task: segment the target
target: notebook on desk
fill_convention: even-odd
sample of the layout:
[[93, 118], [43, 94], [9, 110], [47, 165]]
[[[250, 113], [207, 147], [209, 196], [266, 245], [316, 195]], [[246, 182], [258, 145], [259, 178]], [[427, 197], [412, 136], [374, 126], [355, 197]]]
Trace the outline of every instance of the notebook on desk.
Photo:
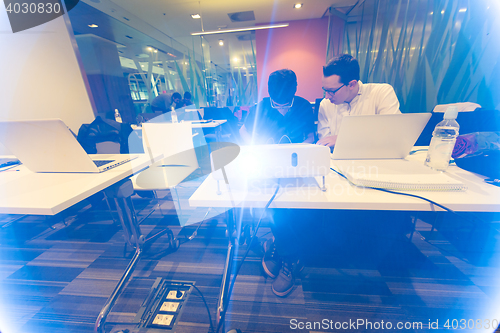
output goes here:
[[409, 114], [377, 115], [348, 116], [343, 119], [332, 157], [335, 169], [345, 176], [352, 183], [357, 186], [381, 188], [392, 190], [413, 191], [417, 190], [426, 191], [458, 191], [467, 189], [464, 184], [444, 173], [433, 170], [420, 162], [405, 159], [431, 116], [430, 113]]
[[103, 172], [125, 163], [131, 160], [131, 156], [123, 154], [95, 155], [97, 156], [88, 155], [62, 120], [58, 119], [47, 119], [43, 120], [32, 120], [4, 121], [0, 122], [0, 142], [16, 156], [30, 171], [37, 172], [78, 173], [96, 173]]
[[461, 182], [444, 173], [436, 171], [426, 166], [420, 162], [403, 159], [383, 159], [379, 160], [339, 160], [335, 161], [335, 169], [342, 174], [352, 183], [357, 186], [372, 188], [379, 188], [391, 190], [408, 191], [461, 191], [467, 189], [465, 185]]

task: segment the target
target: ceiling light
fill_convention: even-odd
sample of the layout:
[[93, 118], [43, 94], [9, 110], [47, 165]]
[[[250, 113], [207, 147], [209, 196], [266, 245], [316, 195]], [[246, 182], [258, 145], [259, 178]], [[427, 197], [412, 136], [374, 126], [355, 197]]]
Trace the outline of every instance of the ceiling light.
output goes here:
[[201, 18], [200, 14], [191, 14], [191, 17], [194, 19], [200, 19]]
[[222, 46], [224, 45], [224, 41], [222, 40], [223, 39], [219, 40], [219, 45]]
[[233, 59], [234, 62], [239, 62], [239, 58], [236, 57], [234, 58]]
[[442, 9], [441, 14], [444, 14], [446, 12], [443, 10]]
[[467, 10], [467, 8], [463, 8], [459, 9], [459, 12], [466, 12]]
[[301, 8], [303, 5], [302, 3], [298, 3], [294, 5], [294, 8], [297, 9]]
[[228, 33], [246, 31], [250, 31], [268, 29], [286, 27], [290, 26], [287, 22], [282, 24], [266, 25], [250, 27], [240, 28], [228, 29], [199, 32], [190, 33], [194, 36], [199, 35], [208, 35], [213, 34]]
[[147, 47], [148, 52], [149, 51], [152, 51], [154, 49], [151, 47]]
[[91, 28], [96, 28], [99, 26], [95, 24], [89, 24], [88, 26]]

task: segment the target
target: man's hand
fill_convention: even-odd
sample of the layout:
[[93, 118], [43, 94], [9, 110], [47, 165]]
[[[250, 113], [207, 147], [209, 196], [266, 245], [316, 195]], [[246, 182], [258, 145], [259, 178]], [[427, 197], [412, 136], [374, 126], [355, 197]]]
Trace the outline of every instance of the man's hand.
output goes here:
[[327, 136], [319, 140], [318, 141], [316, 144], [330, 147], [330, 148], [334, 146], [336, 142], [337, 138], [337, 135], [333, 135], [335, 136]]

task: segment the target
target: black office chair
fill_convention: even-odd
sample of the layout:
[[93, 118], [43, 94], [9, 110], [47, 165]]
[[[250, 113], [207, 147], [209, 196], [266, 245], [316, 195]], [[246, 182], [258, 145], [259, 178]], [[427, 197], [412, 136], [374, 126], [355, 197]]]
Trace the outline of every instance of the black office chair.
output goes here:
[[[88, 154], [129, 154], [129, 135], [133, 132], [129, 123], [119, 123], [110, 119], [103, 119], [98, 115], [91, 124], [82, 124], [78, 132], [77, 140]], [[111, 203], [105, 195], [103, 190], [87, 198], [86, 201], [90, 202], [92, 207], [97, 207], [105, 198], [108, 209], [115, 224], [118, 224], [117, 219], [113, 213], [114, 209]]]
[[[223, 141], [228, 141], [236, 143], [241, 141], [240, 139], [238, 123], [238, 118], [234, 116], [230, 109], [226, 107], [222, 108], [212, 107], [204, 107], [203, 118], [205, 120], [226, 120], [227, 122], [221, 125], [222, 137]], [[208, 141], [215, 141], [215, 129], [203, 129], [204, 134]]]
[[125, 154], [129, 153], [128, 144], [128, 140], [129, 136], [132, 131], [130, 124], [126, 123], [119, 123], [110, 119], [104, 119], [99, 116], [97, 116], [93, 122], [89, 124], [82, 124], [78, 132], [77, 139], [88, 154], [94, 154], [98, 153], [105, 154], [109, 154], [118, 153]]
[[319, 138], [318, 135], [317, 127], [318, 125], [318, 120], [319, 108], [320, 104], [323, 99], [324, 98], [317, 98], [315, 101], [314, 108], [313, 106], [314, 121], [316, 128], [315, 132], [314, 133], [314, 142], [317, 142]]
[[[466, 112], [458, 112], [457, 121], [460, 126], [459, 134], [463, 134], [477, 132], [491, 132], [500, 131], [500, 110], [489, 110], [481, 108], [475, 109], [477, 110]], [[436, 125], [443, 120], [444, 113], [440, 112], [432, 112], [432, 116], [416, 142], [414, 146], [429, 146], [432, 137], [432, 133]]]

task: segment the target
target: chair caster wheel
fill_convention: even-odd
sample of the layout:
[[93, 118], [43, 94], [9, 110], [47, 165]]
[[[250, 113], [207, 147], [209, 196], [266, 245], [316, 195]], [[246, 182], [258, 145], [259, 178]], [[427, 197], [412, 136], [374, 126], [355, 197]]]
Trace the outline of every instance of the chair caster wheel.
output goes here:
[[179, 248], [180, 244], [180, 241], [177, 239], [171, 239], [169, 243], [169, 247], [174, 251], [175, 251]]
[[242, 245], [246, 244], [250, 244], [251, 234], [250, 226], [248, 225], [246, 225], [240, 235], [239, 240], [239, 244]]
[[168, 234], [169, 242], [169, 248], [175, 251], [179, 248], [180, 244], [180, 241], [174, 237], [173, 233], [170, 229], [167, 233]]

